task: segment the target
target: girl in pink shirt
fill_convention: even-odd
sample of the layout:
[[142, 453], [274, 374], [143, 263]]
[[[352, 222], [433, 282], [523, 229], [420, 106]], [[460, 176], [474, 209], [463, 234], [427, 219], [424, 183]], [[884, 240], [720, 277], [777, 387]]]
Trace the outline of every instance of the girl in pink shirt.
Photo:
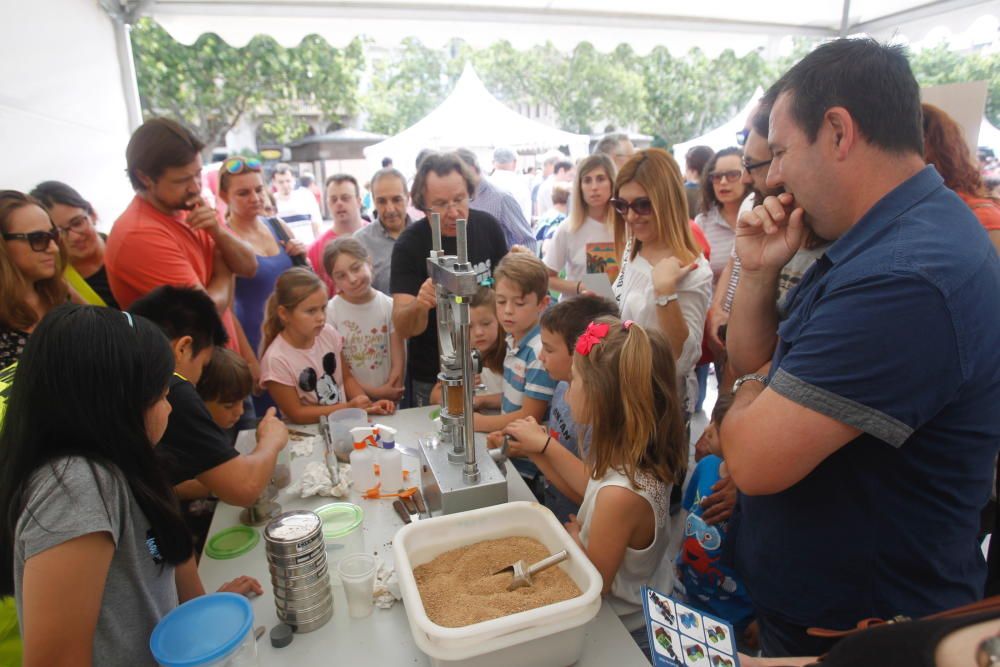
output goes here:
[[315, 423], [323, 416], [348, 407], [364, 408], [369, 414], [391, 414], [396, 407], [388, 400], [371, 401], [342, 360], [343, 339], [335, 328], [326, 323], [326, 293], [324, 285], [315, 273], [305, 268], [291, 268], [278, 278], [274, 291], [267, 301], [263, 329], [265, 350], [261, 362], [261, 384], [266, 388], [286, 419], [296, 423]]

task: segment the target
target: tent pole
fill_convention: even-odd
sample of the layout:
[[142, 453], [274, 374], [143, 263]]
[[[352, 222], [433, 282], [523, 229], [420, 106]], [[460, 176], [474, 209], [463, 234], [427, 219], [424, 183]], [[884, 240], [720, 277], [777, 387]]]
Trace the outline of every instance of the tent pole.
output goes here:
[[126, 104], [130, 133], [142, 125], [142, 116], [130, 35], [131, 26], [117, 18], [112, 18], [114, 26], [115, 35], [123, 93]]
[[138, 128], [143, 122], [130, 34], [132, 25], [138, 18], [142, 10], [149, 4], [148, 0], [99, 0], [100, 6], [105, 10], [112, 22], [115, 37], [123, 95], [126, 106], [130, 133]]
[[849, 25], [850, 0], [843, 0], [843, 7], [841, 24], [839, 34], [840, 38], [846, 37]]

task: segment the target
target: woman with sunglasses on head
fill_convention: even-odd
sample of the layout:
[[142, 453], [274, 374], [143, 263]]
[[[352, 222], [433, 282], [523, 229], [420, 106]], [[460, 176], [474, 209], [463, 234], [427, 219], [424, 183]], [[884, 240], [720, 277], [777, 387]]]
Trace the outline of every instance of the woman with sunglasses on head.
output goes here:
[[[581, 160], [577, 167], [577, 174], [571, 196], [573, 200], [567, 218], [559, 223], [551, 242], [547, 244], [543, 259], [550, 273], [549, 288], [571, 297], [584, 291], [583, 279], [586, 274], [606, 272], [607, 265], [595, 266], [592, 257], [598, 255], [597, 248], [613, 245], [613, 232], [610, 222], [611, 209], [609, 205], [616, 168], [608, 155], [597, 153]], [[565, 278], [558, 277], [561, 271], [565, 271]]]
[[684, 393], [685, 410], [690, 416], [697, 396], [697, 380], [693, 371], [700, 356], [706, 316], [712, 290], [712, 272], [691, 230], [681, 172], [673, 158], [663, 149], [651, 148], [637, 152], [617, 174], [612, 200], [615, 249], [621, 268], [613, 287], [620, 306], [622, 319], [634, 320], [645, 328], [657, 329], [666, 336], [673, 351], [680, 388]]
[[63, 278], [88, 304], [118, 308], [110, 288], [104, 263], [106, 235], [97, 231], [97, 215], [91, 204], [69, 185], [56, 181], [45, 181], [34, 188], [30, 194], [41, 202], [47, 210], [53, 223], [61, 235], [66, 250], [68, 262], [64, 269]]
[[252, 355], [258, 355], [266, 300], [274, 290], [278, 276], [294, 265], [304, 263], [306, 248], [302, 242], [295, 239], [285, 224], [275, 217], [265, 217], [265, 211], [269, 203], [267, 189], [262, 177], [262, 165], [258, 159], [235, 156], [224, 161], [219, 173], [219, 196], [227, 205], [227, 224], [234, 234], [252, 246], [258, 262], [258, 272], [251, 278], [236, 277], [234, 310], [246, 336]]
[[16, 362], [36, 325], [51, 309], [67, 300], [68, 290], [61, 276], [62, 268], [65, 264], [65, 249], [58, 243], [59, 234], [46, 211], [37, 199], [13, 190], [0, 191], [0, 285], [0, 370]]

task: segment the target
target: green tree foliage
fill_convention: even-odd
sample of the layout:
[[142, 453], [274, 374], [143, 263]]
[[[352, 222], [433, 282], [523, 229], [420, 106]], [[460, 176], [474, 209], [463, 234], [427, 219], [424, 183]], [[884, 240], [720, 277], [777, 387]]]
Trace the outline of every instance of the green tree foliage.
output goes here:
[[988, 93], [985, 117], [995, 126], [1000, 124], [1000, 53], [987, 54], [983, 53], [966, 55], [949, 50], [944, 43], [911, 55], [911, 64], [918, 82], [922, 85], [935, 85], [984, 80], [988, 85]]
[[191, 46], [180, 45], [155, 22], [143, 18], [132, 31], [133, 49], [141, 101], [145, 115], [167, 114], [186, 123], [207, 143], [206, 152], [222, 142], [227, 132], [248, 112], [265, 118], [264, 131], [279, 141], [287, 141], [306, 133], [308, 126], [295, 114], [305, 108], [332, 120], [342, 122], [358, 113], [357, 91], [360, 75], [364, 68], [363, 45], [356, 39], [343, 50], [332, 48], [321, 37], [309, 36], [297, 47], [286, 49], [269, 37], [256, 36], [243, 48], [232, 47], [215, 34], [204, 34]]
[[[472, 63], [489, 91], [512, 108], [522, 104], [550, 106], [561, 129], [599, 134], [606, 124], [635, 127], [654, 136], [656, 145], [668, 146], [702, 134], [728, 120], [747, 102], [757, 85], [765, 88], [818, 43], [800, 38], [789, 56], [767, 62], [758, 51], [739, 56], [729, 49], [712, 59], [697, 48], [679, 58], [662, 46], [641, 57], [625, 44], [606, 54], [583, 42], [568, 55], [548, 43], [520, 51], [504, 40], [478, 50], [457, 38], [443, 48], [429, 48], [413, 37], [373, 59], [365, 72], [365, 49], [372, 46], [356, 39], [344, 49], [335, 49], [319, 36], [308, 36], [297, 48], [285, 49], [268, 37], [257, 36], [242, 49], [232, 48], [214, 34], [203, 35], [192, 47], [180, 46], [152, 21], [142, 20], [133, 32], [140, 93], [146, 113], [167, 113], [185, 121], [215, 146], [245, 112], [263, 119], [262, 134], [281, 142], [303, 135], [307, 129], [302, 113], [320, 117], [338, 127], [358, 116], [369, 130], [393, 135], [417, 122], [445, 99], [467, 63]], [[942, 45], [910, 56], [914, 71], [922, 86], [982, 79], [989, 81], [988, 119], [1000, 125], [1000, 54], [960, 54]], [[366, 80], [364, 95], [357, 95], [362, 75]]]
[[426, 47], [417, 39], [405, 38], [399, 49], [394, 50], [390, 56], [372, 63], [371, 82], [363, 103], [368, 114], [366, 126], [369, 130], [393, 135], [415, 123], [443, 101], [452, 86], [448, 76], [446, 53]]

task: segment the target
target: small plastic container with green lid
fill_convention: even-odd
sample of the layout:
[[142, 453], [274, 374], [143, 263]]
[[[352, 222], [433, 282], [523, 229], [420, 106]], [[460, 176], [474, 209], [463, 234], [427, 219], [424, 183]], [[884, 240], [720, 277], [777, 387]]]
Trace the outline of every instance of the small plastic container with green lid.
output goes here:
[[[336, 572], [336, 564], [344, 557], [353, 554], [365, 552], [365, 548], [362, 527], [364, 515], [362, 508], [352, 503], [340, 502], [324, 505], [314, 511], [322, 521], [322, 529], [327, 555], [327, 561], [331, 573]], [[339, 584], [339, 577], [333, 576], [334, 582]]]
[[260, 536], [257, 530], [248, 526], [239, 525], [220, 531], [210, 538], [205, 546], [204, 553], [211, 558], [220, 560], [236, 558], [252, 550], [259, 543]]

